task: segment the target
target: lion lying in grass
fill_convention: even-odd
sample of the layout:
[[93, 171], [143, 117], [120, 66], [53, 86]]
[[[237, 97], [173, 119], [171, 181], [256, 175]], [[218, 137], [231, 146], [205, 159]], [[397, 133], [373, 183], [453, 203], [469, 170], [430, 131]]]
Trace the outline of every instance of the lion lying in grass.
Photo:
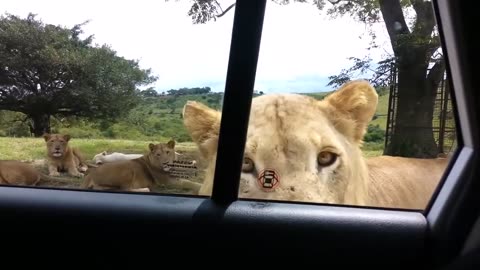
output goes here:
[[153, 144], [149, 143], [149, 152], [141, 157], [137, 159], [116, 161], [98, 166], [98, 168], [91, 169], [91, 171], [85, 178], [82, 188], [93, 189], [108, 190], [106, 189], [131, 191], [142, 190], [150, 190], [156, 185], [168, 185], [192, 190], [197, 193], [201, 184], [183, 179], [173, 179], [169, 174], [168, 164], [171, 164], [175, 159], [175, 141], [171, 140], [167, 143]]
[[[100, 153], [95, 155], [92, 160], [93, 160], [94, 164], [99, 165], [106, 163], [114, 162], [122, 160], [129, 160], [138, 158], [144, 155], [140, 154], [128, 154], [117, 152], [109, 153], [106, 151], [104, 151]], [[177, 160], [178, 156], [182, 156], [182, 154], [175, 152], [175, 157]]]
[[0, 184], [4, 185], [27, 186], [35, 186], [42, 182], [67, 182], [64, 180], [50, 177], [40, 172], [32, 166], [26, 163], [20, 161], [12, 160], [0, 160]]
[[[369, 206], [423, 209], [429, 200], [448, 163], [447, 159], [424, 160], [395, 157], [381, 157], [365, 159], [361, 149], [362, 141], [368, 125], [376, 111], [378, 96], [374, 88], [366, 81], [353, 81], [344, 85], [339, 89], [320, 101], [304, 95], [290, 94], [273, 94], [260, 96], [253, 99], [246, 142], [239, 194], [239, 198], [298, 201]], [[203, 195], [211, 195], [220, 123], [221, 113], [197, 102], [190, 101], [184, 106], [183, 117], [185, 126], [193, 140], [198, 146], [201, 154], [208, 162], [204, 183], [198, 194]]]
[[111, 153], [107, 153], [107, 151], [104, 151], [94, 156], [93, 159], [94, 164], [99, 165], [106, 163], [114, 162], [124, 160], [130, 160], [138, 158], [144, 156], [141, 154], [127, 154], [116, 152]]
[[67, 172], [69, 175], [77, 177], [83, 177], [88, 168], [84, 158], [78, 149], [69, 146], [69, 142], [71, 138], [70, 135], [56, 134], [44, 134], [43, 136], [45, 140], [47, 149], [47, 160], [49, 172], [49, 176], [60, 176], [60, 172]]

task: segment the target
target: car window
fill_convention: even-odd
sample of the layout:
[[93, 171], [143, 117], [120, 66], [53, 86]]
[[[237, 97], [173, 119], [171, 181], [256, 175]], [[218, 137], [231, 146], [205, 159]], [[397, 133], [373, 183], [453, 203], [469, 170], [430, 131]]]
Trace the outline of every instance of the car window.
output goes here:
[[[55, 1], [40, 1], [23, 0], [5, 2], [0, 11], [0, 171], [6, 172], [0, 179], [1, 185], [21, 185], [75, 189], [152, 192], [175, 194], [197, 194], [203, 179], [205, 162], [184, 125], [183, 110], [186, 102], [201, 102], [215, 109], [221, 109], [227, 68], [233, 19], [233, 12], [226, 14], [218, 24], [199, 24], [194, 22], [214, 15], [204, 13], [205, 6], [194, 7], [186, 1], [130, 1], [124, 2], [86, 1], [74, 8]], [[209, 6], [207, 11], [214, 12], [216, 6]], [[20, 171], [18, 175], [7, 172]]]
[[[316, 5], [293, 1], [268, 1], [267, 5], [253, 98], [249, 121], [239, 192], [240, 199], [288, 201], [425, 210], [446, 169], [457, 146], [457, 136], [452, 103], [452, 94], [447, 77], [446, 66], [431, 1], [315, 1]], [[204, 115], [216, 113], [214, 108], [198, 107]], [[204, 181], [212, 183], [212, 176]]]
[[[115, 4], [116, 13], [110, 12], [112, 3], [86, 2], [76, 10], [60, 6], [54, 1], [22, 0], [3, 5], [0, 23], [0, 140], [0, 168], [2, 172], [21, 171], [20, 175], [1, 176], [0, 184], [128, 192], [145, 192], [209, 196], [212, 192], [235, 5], [235, 1], [142, 1]], [[266, 11], [238, 195], [240, 199], [287, 201], [413, 209], [424, 209], [435, 191], [457, 146], [457, 134], [451, 89], [431, 1], [268, 1]]]

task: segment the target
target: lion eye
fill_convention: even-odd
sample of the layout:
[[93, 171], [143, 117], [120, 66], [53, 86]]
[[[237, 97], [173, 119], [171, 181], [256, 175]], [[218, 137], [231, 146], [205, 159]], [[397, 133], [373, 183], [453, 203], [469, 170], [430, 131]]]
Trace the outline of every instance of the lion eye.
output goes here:
[[244, 158], [242, 168], [242, 172], [249, 173], [253, 171], [254, 167], [254, 162], [249, 158]]
[[325, 151], [319, 153], [317, 159], [318, 165], [324, 167], [332, 165], [337, 159], [337, 155], [331, 152]]

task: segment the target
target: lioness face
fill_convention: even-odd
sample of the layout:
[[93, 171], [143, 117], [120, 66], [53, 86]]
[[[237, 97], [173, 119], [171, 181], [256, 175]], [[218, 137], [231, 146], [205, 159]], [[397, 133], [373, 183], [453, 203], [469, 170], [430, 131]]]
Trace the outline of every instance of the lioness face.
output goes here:
[[54, 134], [44, 134], [43, 136], [45, 140], [48, 154], [53, 157], [62, 157], [65, 153], [70, 139], [70, 135]]
[[352, 174], [350, 157], [354, 154], [356, 145], [346, 136], [334, 128], [333, 124], [328, 117], [328, 113], [312, 99], [303, 96], [291, 95], [271, 95], [255, 99], [248, 131], [241, 177], [240, 197], [275, 199], [300, 200], [319, 200], [323, 202], [343, 202], [348, 180], [352, 178]]
[[104, 150], [102, 153], [96, 154], [93, 158], [94, 163], [98, 165], [99, 165], [103, 164], [103, 160], [104, 158], [107, 154], [106, 150], [105, 152]]
[[172, 163], [174, 161], [175, 157], [175, 141], [171, 140], [167, 143], [153, 144], [154, 143], [149, 144], [150, 153], [149, 154], [149, 158], [152, 165], [158, 168], [164, 168], [166, 164]]
[[[366, 128], [375, 111], [378, 98], [375, 90], [365, 81], [353, 81], [345, 85], [321, 101], [303, 95], [289, 94], [264, 95], [253, 99], [248, 129], [240, 185], [239, 196], [245, 198], [304, 201], [326, 203], [343, 203], [362, 204], [362, 196], [366, 191], [366, 181], [368, 174], [360, 148]], [[213, 121], [219, 121], [219, 117], [206, 106], [190, 101], [184, 108], [184, 124], [203, 155], [211, 162], [215, 162], [216, 145], [210, 142], [217, 141], [218, 131], [210, 129], [220, 126]], [[203, 192], [210, 194], [213, 173], [208, 173]], [[209, 170], [213, 170], [214, 166], [209, 166]]]

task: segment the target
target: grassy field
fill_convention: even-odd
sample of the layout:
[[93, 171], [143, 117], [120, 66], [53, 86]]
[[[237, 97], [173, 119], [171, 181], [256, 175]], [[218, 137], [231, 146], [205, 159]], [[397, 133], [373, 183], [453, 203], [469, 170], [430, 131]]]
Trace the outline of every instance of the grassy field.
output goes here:
[[[115, 140], [113, 139], [72, 139], [68, 145], [80, 148], [86, 159], [91, 160], [93, 156], [103, 151], [113, 152], [134, 153], [145, 153], [148, 149], [148, 144], [153, 143], [166, 142], [166, 140], [158, 141]], [[43, 138], [18, 138], [0, 137], [0, 160], [5, 160], [12, 159], [30, 162], [44, 159], [46, 154], [46, 147]], [[198, 157], [198, 153], [196, 145], [192, 142], [185, 142], [176, 144], [177, 152], [184, 154], [191, 158]], [[367, 157], [380, 155], [383, 150], [383, 145], [379, 144], [370, 144], [366, 143], [364, 147], [364, 152]]]
[[[373, 125], [379, 125], [379, 126], [382, 130], [386, 130], [387, 115], [388, 111], [389, 94], [387, 93], [379, 96], [379, 98], [376, 113], [377, 117], [376, 119], [371, 121], [370, 124]], [[318, 99], [322, 99], [326, 96], [332, 92], [323, 92], [321, 93], [305, 93], [304, 95], [310, 96], [315, 98]]]
[[386, 126], [388, 109], [389, 94], [388, 93], [381, 96], [379, 96], [378, 104], [376, 113], [377, 117], [377, 118], [369, 123], [372, 125], [379, 125], [382, 130], [386, 130]]
[[[134, 153], [144, 154], [148, 149], [148, 144], [151, 143], [167, 142], [167, 139], [159, 141], [126, 140], [104, 139], [77, 139], [73, 138], [69, 143], [70, 146], [80, 148], [85, 157], [90, 160], [97, 154], [103, 151], [113, 152]], [[0, 137], [0, 160], [11, 159], [26, 161], [31, 161], [45, 158], [46, 150], [45, 141], [41, 138], [18, 138]], [[183, 143], [177, 143], [178, 152], [189, 152], [196, 151], [196, 146], [190, 142], [185, 142]]]
[[382, 155], [384, 150], [384, 146], [383, 142], [381, 143], [367, 143], [369, 142], [365, 143], [364, 144], [362, 148], [365, 157], [373, 157]]

